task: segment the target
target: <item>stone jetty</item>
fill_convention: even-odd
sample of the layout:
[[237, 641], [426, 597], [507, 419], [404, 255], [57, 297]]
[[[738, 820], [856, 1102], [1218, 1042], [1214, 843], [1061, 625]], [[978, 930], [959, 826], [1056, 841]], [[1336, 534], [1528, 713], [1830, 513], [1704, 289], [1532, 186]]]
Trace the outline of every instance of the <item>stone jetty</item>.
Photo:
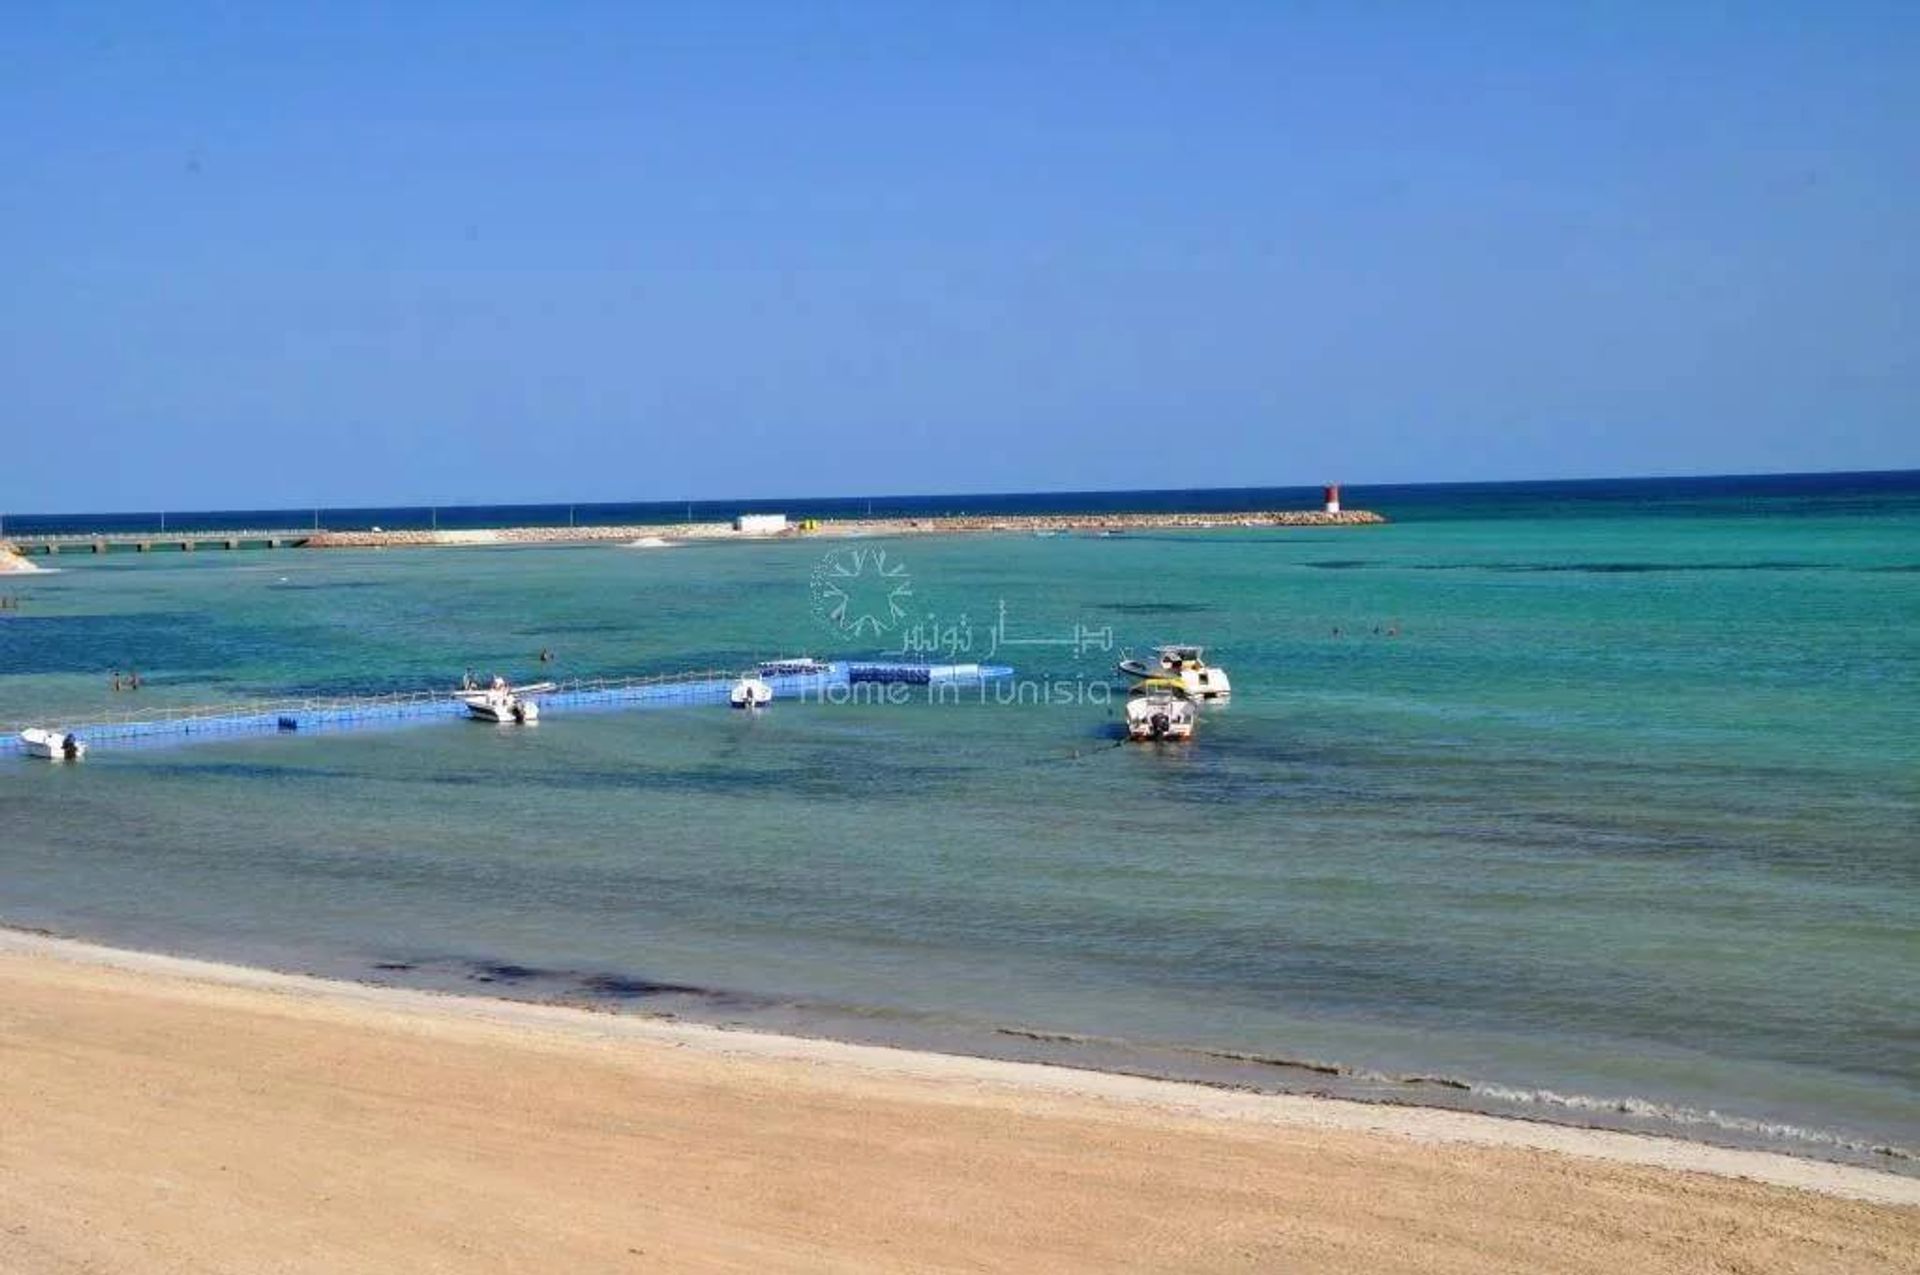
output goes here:
[[816, 521], [791, 525], [777, 532], [739, 531], [727, 523], [435, 530], [323, 531], [308, 534], [303, 545], [312, 548], [366, 548], [615, 542], [655, 539], [670, 542], [805, 538], [847, 536], [1174, 530], [1291, 527], [1357, 527], [1386, 523], [1384, 516], [1366, 510], [1296, 511], [1224, 513], [1126, 513], [1038, 515], [960, 515], [914, 518], [869, 518]]

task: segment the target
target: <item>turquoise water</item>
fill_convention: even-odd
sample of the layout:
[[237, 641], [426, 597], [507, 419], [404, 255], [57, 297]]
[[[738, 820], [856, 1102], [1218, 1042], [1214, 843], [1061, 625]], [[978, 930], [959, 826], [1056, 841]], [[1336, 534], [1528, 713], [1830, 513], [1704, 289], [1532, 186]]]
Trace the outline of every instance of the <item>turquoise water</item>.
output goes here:
[[[1287, 1088], [1452, 1104], [1770, 1145], [1912, 1170], [1884, 1149], [1920, 1144], [1920, 487], [1864, 503], [1797, 494], [1790, 508], [1709, 495], [1672, 507], [1625, 501], [1530, 517], [1461, 505], [1383, 528], [590, 548], [62, 557], [63, 572], [5, 583], [21, 609], [0, 612], [0, 721], [83, 721], [104, 713], [259, 696], [447, 686], [467, 667], [525, 677], [736, 667], [777, 654], [863, 655], [917, 643], [1016, 666], [1024, 681], [983, 695], [778, 704], [757, 720], [710, 708], [560, 714], [522, 731], [445, 722], [314, 736], [255, 736], [97, 753], [71, 769], [0, 757], [0, 920], [107, 940], [344, 975], [531, 996], [585, 996], [691, 1016]], [[1186, 748], [1119, 747], [1107, 675], [1119, 647], [1206, 641], [1237, 691]], [[145, 682], [135, 695], [108, 690], [107, 671], [134, 665]], [[822, 580], [840, 580], [849, 605], [836, 620]]]

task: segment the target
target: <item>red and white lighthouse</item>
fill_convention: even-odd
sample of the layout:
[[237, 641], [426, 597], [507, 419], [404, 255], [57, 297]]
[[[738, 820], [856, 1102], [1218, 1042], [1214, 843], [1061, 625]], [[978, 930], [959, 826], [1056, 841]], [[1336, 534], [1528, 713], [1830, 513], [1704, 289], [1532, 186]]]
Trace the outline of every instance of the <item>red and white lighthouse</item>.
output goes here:
[[1341, 512], [1340, 497], [1340, 486], [1336, 484], [1325, 484], [1324, 489], [1324, 509], [1326, 513], [1335, 514]]

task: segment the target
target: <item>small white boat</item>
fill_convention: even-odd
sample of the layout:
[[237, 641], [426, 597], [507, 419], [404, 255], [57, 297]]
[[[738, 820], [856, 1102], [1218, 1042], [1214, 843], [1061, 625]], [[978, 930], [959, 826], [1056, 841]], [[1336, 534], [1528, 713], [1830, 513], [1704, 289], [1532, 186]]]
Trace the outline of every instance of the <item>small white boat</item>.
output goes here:
[[517, 688], [512, 687], [502, 678], [496, 677], [486, 690], [461, 692], [458, 697], [475, 720], [505, 724], [528, 724], [538, 721], [539, 705], [529, 697], [540, 692], [554, 689], [554, 683], [544, 682]]
[[1181, 644], [1157, 646], [1153, 660], [1131, 657], [1123, 658], [1118, 665], [1120, 673], [1139, 678], [1164, 678], [1177, 681], [1190, 697], [1200, 700], [1226, 699], [1231, 695], [1230, 681], [1225, 669], [1206, 664], [1203, 647]]
[[747, 675], [738, 680], [729, 691], [729, 705], [735, 709], [752, 711], [762, 709], [773, 700], [774, 691], [766, 682], [755, 676]]
[[29, 727], [18, 734], [26, 752], [31, 757], [52, 761], [77, 761], [83, 759], [87, 751], [87, 744], [77, 736], [69, 732]]
[[1129, 739], [1140, 742], [1184, 741], [1192, 737], [1196, 723], [1196, 710], [1179, 682], [1155, 678], [1144, 682], [1129, 696], [1125, 708]]

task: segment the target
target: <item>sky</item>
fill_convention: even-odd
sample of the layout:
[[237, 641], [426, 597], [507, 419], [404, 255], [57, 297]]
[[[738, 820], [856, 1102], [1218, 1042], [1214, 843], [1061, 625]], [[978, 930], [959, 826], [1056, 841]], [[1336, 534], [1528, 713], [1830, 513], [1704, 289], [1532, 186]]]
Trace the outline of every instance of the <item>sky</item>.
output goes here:
[[965, 4], [401, 4], [52, 5], [0, 23], [0, 512], [658, 499], [1421, 481], [1920, 467], [1920, 5], [1902, 4]]

